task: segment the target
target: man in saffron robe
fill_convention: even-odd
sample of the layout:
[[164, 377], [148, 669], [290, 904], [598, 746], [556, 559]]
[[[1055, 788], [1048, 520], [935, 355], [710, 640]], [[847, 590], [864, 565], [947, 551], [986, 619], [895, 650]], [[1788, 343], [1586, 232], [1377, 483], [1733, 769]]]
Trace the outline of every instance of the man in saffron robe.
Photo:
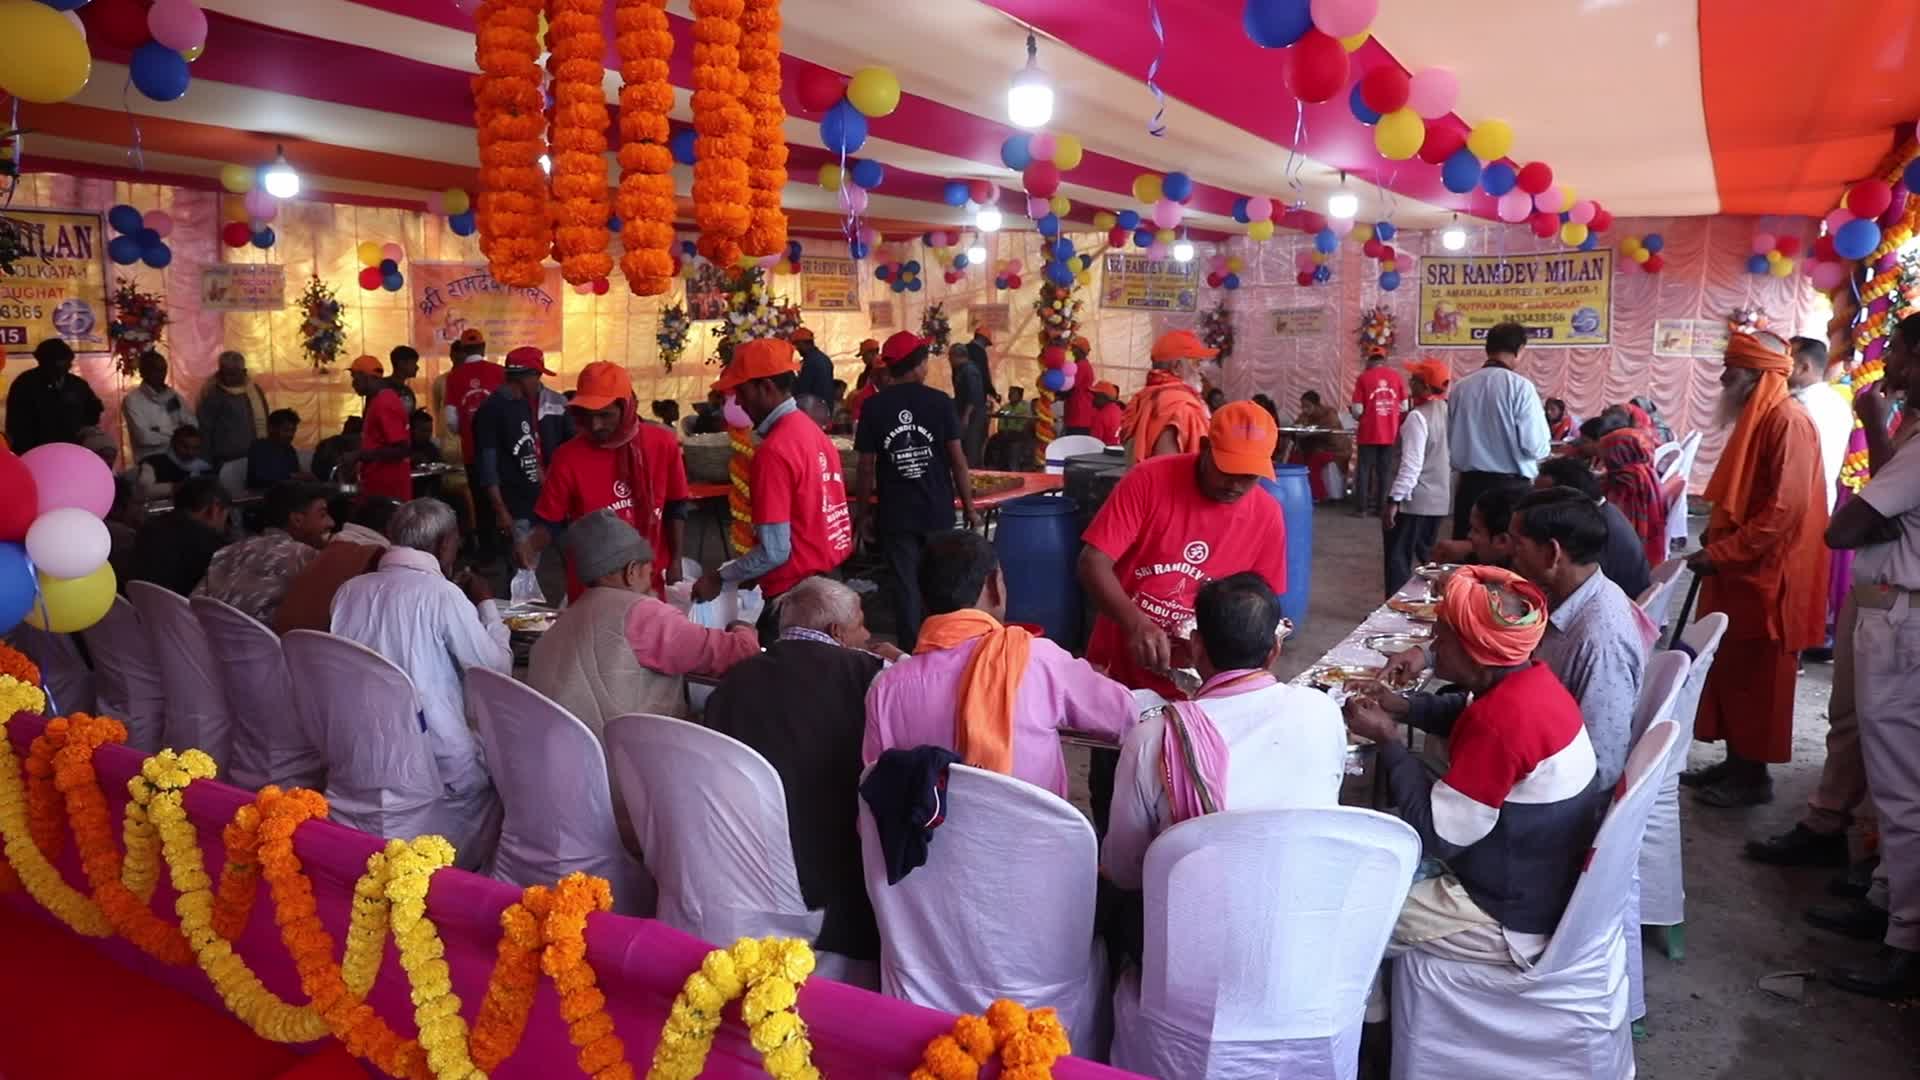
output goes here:
[[1810, 417], [1791, 401], [1786, 381], [1793, 367], [1783, 339], [1764, 334], [1734, 334], [1727, 347], [1718, 420], [1733, 429], [1705, 495], [1713, 507], [1701, 551], [1689, 559], [1689, 567], [1705, 578], [1700, 594], [1700, 613], [1724, 612], [1731, 623], [1704, 688], [1696, 720], [1697, 739], [1728, 742], [1728, 757], [1717, 765], [1683, 774], [1681, 782], [1697, 788], [1696, 799], [1708, 805], [1726, 807], [1758, 805], [1773, 798], [1767, 764], [1789, 761], [1798, 652], [1823, 642], [1829, 557], [1822, 538], [1827, 522], [1819, 438]]
[[1142, 461], [1162, 455], [1197, 453], [1208, 426], [1210, 413], [1202, 396], [1201, 362], [1215, 359], [1219, 351], [1206, 347], [1192, 331], [1176, 330], [1163, 335], [1154, 345], [1151, 354], [1152, 369], [1144, 386], [1127, 406], [1121, 432], [1132, 460]]

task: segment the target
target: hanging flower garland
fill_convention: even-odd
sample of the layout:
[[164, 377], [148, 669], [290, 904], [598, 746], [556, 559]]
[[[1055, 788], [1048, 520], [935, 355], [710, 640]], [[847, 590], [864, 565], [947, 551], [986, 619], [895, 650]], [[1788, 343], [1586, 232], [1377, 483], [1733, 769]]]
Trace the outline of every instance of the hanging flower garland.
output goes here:
[[344, 340], [344, 308], [332, 288], [315, 275], [311, 279], [297, 302], [303, 317], [300, 330], [302, 349], [316, 371], [323, 371], [339, 356]]
[[743, 555], [755, 546], [756, 538], [751, 511], [750, 470], [754, 452], [753, 431], [749, 425], [728, 428], [731, 456], [728, 464], [729, 486], [729, 519], [728, 544], [735, 556]]
[[1012, 1080], [1046, 1080], [1052, 1076], [1053, 1062], [1071, 1052], [1069, 1037], [1053, 1008], [1027, 1009], [1012, 1000], [1002, 999], [994, 1001], [983, 1016], [964, 1015], [958, 1018], [951, 1033], [936, 1037], [925, 1049], [920, 1067], [911, 1072], [909, 1080], [973, 1080], [996, 1053], [1002, 1058], [1002, 1076]]
[[156, 347], [170, 317], [160, 296], [139, 290], [131, 279], [120, 279], [109, 304], [112, 313], [108, 328], [117, 370], [123, 375], [136, 375], [141, 354]]
[[788, 149], [784, 136], [785, 110], [781, 98], [781, 25], [780, 0], [745, 0], [741, 21], [739, 61], [746, 88], [740, 102], [752, 120], [753, 136], [748, 172], [751, 218], [743, 242], [744, 254], [765, 257], [786, 251], [788, 226], [781, 202], [787, 178]]
[[610, 233], [606, 162], [608, 115], [605, 99], [603, 58], [607, 49], [601, 26], [602, 0], [550, 0], [549, 33], [554, 108], [551, 135], [551, 187], [558, 206], [553, 250], [566, 281], [573, 285], [589, 284], [610, 274], [614, 263], [608, 251]]
[[[1040, 352], [1053, 347], [1067, 349], [1079, 331], [1082, 302], [1072, 297], [1072, 286], [1062, 286], [1050, 281], [1042, 281], [1033, 309], [1039, 321], [1038, 348]], [[1047, 447], [1058, 434], [1053, 408], [1057, 396], [1043, 385], [1037, 391], [1033, 429], [1034, 439], [1034, 458], [1036, 466], [1044, 466]]]
[[1766, 314], [1757, 306], [1749, 305], [1744, 307], [1735, 308], [1726, 318], [1725, 322], [1729, 330], [1736, 333], [1754, 334], [1768, 329], [1770, 321]]
[[548, 180], [538, 161], [546, 148], [544, 104], [538, 26], [545, 0], [485, 0], [476, 11], [476, 63], [482, 73], [473, 80], [480, 161], [479, 185], [474, 204], [482, 248], [494, 278], [502, 284], [523, 287], [538, 286], [544, 278], [542, 263], [552, 246]]
[[753, 151], [755, 122], [741, 101], [749, 82], [740, 67], [741, 22], [744, 0], [694, 0], [692, 10], [695, 15], [691, 105], [697, 135], [692, 193], [695, 220], [700, 230], [699, 252], [718, 266], [732, 267], [741, 262], [743, 240], [752, 221], [751, 191], [748, 161]]
[[811, 1046], [800, 1018], [792, 1011], [799, 987], [816, 966], [812, 950], [803, 940], [769, 938], [757, 940], [748, 938], [707, 954], [699, 970], [690, 975], [676, 997], [646, 1080], [695, 1080], [702, 1072], [727, 1004], [744, 995], [741, 1014], [769, 1075], [783, 1080], [818, 1080], [819, 1072], [811, 1063]]
[[950, 343], [951, 332], [949, 316], [944, 310], [944, 302], [935, 302], [930, 304], [923, 315], [920, 330], [920, 336], [927, 340], [930, 355], [943, 355], [947, 350]]
[[665, 370], [671, 372], [684, 353], [690, 331], [691, 322], [683, 305], [673, 304], [662, 310], [660, 326], [656, 336]]
[[1359, 329], [1359, 341], [1363, 348], [1391, 349], [1397, 338], [1395, 318], [1391, 310], [1382, 304], [1362, 313]]
[[675, 101], [669, 69], [674, 43], [665, 12], [665, 0], [617, 0], [615, 9], [616, 47], [621, 64], [620, 119], [621, 144], [618, 156], [622, 171], [616, 201], [625, 253], [620, 263], [633, 293], [644, 297], [665, 294], [674, 274], [673, 254], [675, 205], [668, 117]]
[[1227, 360], [1235, 344], [1235, 334], [1231, 312], [1225, 301], [1221, 300], [1213, 307], [1203, 314], [1201, 321], [1201, 337], [1208, 347], [1218, 350], [1218, 360], [1222, 362]]

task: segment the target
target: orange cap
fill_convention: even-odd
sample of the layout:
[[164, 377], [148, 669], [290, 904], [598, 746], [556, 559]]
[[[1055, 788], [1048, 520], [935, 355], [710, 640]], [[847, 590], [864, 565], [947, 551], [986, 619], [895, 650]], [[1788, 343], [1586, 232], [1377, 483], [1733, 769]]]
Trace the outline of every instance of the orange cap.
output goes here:
[[462, 332], [459, 338], [459, 343], [466, 345], [484, 345], [484, 336], [481, 331], [476, 328], [468, 328]]
[[580, 373], [575, 397], [570, 403], [570, 407], [594, 411], [603, 409], [616, 402], [624, 402], [633, 399], [633, 391], [630, 377], [625, 369], [619, 365], [608, 361], [597, 361], [587, 365]]
[[355, 359], [349, 366], [349, 372], [382, 375], [384, 371], [383, 365], [379, 359], [369, 354], [363, 354]]
[[792, 343], [775, 338], [762, 338], [745, 342], [736, 347], [720, 378], [711, 387], [717, 392], [728, 393], [751, 380], [798, 372], [799, 363]]
[[860, 355], [873, 354], [878, 354], [881, 349], [881, 343], [875, 339], [869, 338], [862, 341], [858, 347], [858, 351]]
[[994, 344], [991, 332], [986, 327], [976, 327], [973, 332], [975, 337], [977, 337], [984, 341], [989, 345]]
[[1408, 374], [1418, 377], [1431, 388], [1438, 390], [1444, 390], [1450, 382], [1450, 373], [1447, 363], [1443, 360], [1428, 358], [1408, 363], [1406, 367]]
[[1226, 474], [1274, 478], [1272, 458], [1278, 439], [1277, 423], [1263, 408], [1249, 401], [1237, 401], [1224, 406], [1213, 415], [1208, 434], [1210, 454], [1215, 467]]
[[1218, 350], [1206, 346], [1191, 330], [1175, 330], [1162, 335], [1152, 347], [1151, 360], [1155, 363], [1185, 359], [1206, 360], [1218, 357]]
[[1093, 393], [1115, 398], [1119, 397], [1120, 393], [1116, 384], [1110, 381], [1095, 382], [1091, 389]]
[[1085, 336], [1074, 336], [1069, 344], [1071, 349], [1083, 352], [1089, 352], [1091, 347], [1090, 342]]
[[796, 341], [813, 341], [815, 337], [814, 333], [809, 327], [801, 326], [792, 331], [791, 340]]

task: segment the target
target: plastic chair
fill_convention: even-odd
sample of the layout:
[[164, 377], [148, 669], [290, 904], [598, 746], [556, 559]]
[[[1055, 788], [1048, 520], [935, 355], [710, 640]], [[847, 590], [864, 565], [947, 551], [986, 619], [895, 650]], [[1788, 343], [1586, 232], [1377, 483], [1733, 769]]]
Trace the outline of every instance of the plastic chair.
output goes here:
[[1667, 522], [1667, 531], [1670, 551], [1684, 548], [1689, 538], [1687, 511], [1687, 490], [1692, 471], [1703, 437], [1701, 432], [1695, 431], [1680, 441], [1681, 453], [1671, 472], [1671, 477], [1679, 480], [1676, 491], [1669, 500]]
[[43, 688], [49, 696], [49, 715], [66, 715], [78, 712], [93, 713], [97, 711], [97, 687], [95, 674], [69, 634], [44, 631], [22, 622], [9, 633], [14, 645], [40, 669]]
[[97, 681], [97, 706], [99, 711], [122, 721], [128, 729], [128, 746], [147, 754], [160, 750], [166, 719], [166, 696], [159, 665], [148, 633], [136, 608], [124, 597], [116, 596], [106, 616], [80, 634], [95, 662]]
[[1164, 1077], [1307, 1077], [1350, 1080], [1358, 1074], [1358, 1050], [1368, 994], [1420, 857], [1420, 838], [1410, 826], [1388, 815], [1359, 808], [1228, 811], [1185, 821], [1155, 839], [1145, 858], [1145, 956], [1141, 970], [1125, 973], [1114, 992], [1115, 1036], [1111, 1064], [1131, 1072]]
[[[1640, 696], [1635, 709], [1631, 731], [1633, 743], [1637, 743], [1654, 723], [1673, 720], [1674, 705], [1682, 692], [1691, 667], [1691, 661], [1683, 651], [1663, 651], [1654, 654], [1647, 662]], [[1641, 878], [1637, 861], [1630, 893], [1627, 927], [1627, 952], [1630, 995], [1629, 1015], [1636, 1024], [1645, 1016], [1643, 955], [1637, 929], [1641, 922]], [[1686, 745], [1676, 742], [1683, 757]]]
[[1664, 561], [1651, 570], [1649, 585], [1636, 600], [1636, 604], [1659, 626], [1664, 627], [1671, 607], [1671, 598], [1686, 568], [1685, 559], [1674, 558]]
[[1654, 453], [1652, 459], [1652, 466], [1659, 481], [1663, 483], [1678, 474], [1678, 468], [1684, 455], [1683, 445], [1677, 441], [1661, 445]]
[[1685, 952], [1684, 901], [1684, 879], [1679, 794], [1679, 776], [1686, 766], [1700, 695], [1730, 621], [1724, 613], [1712, 613], [1680, 630], [1679, 641], [1693, 652], [1693, 660], [1671, 715], [1681, 731], [1650, 812], [1639, 867], [1642, 891], [1640, 917], [1641, 925], [1659, 927], [1660, 947], [1672, 961], [1682, 960]]
[[246, 481], [247, 477], [248, 461], [245, 457], [224, 463], [218, 471], [218, 478], [222, 488], [232, 497], [237, 499], [247, 493]]
[[605, 754], [597, 737], [572, 714], [543, 695], [506, 675], [476, 667], [465, 674], [465, 700], [504, 807], [501, 835], [487, 875], [514, 885], [548, 884], [576, 871], [606, 878], [611, 885], [616, 912], [649, 916], [654, 909], [654, 888], [643, 867], [624, 849], [614, 817]]
[[934, 835], [927, 863], [890, 887], [870, 807], [861, 798], [858, 819], [864, 871], [881, 938], [881, 989], [887, 995], [950, 1012], [978, 1013], [1001, 997], [1056, 1006], [1078, 1056], [1103, 1058], [1110, 1032], [1106, 950], [1095, 936], [1094, 913], [1098, 867], [1097, 842], [1087, 818], [1053, 793], [1011, 777], [955, 764], [949, 769], [946, 819]]
[[166, 721], [161, 744], [179, 750], [198, 748], [214, 759], [223, 780], [230, 775], [233, 733], [225, 685], [206, 635], [186, 598], [153, 583], [135, 581], [127, 584], [127, 594], [138, 613], [157, 662], [166, 699]]
[[189, 603], [204, 632], [213, 655], [221, 657], [230, 716], [234, 718], [230, 782], [253, 791], [272, 783], [283, 788], [302, 787], [321, 790], [325, 782], [325, 762], [318, 743], [303, 726], [297, 709], [288, 707], [294, 696], [280, 640], [269, 628], [223, 601], [207, 597], [192, 597]]
[[658, 887], [657, 919], [717, 946], [729, 945], [740, 937], [785, 936], [816, 939], [824, 913], [807, 910], [794, 867], [783, 784], [771, 765], [755, 751], [733, 738], [688, 722], [652, 714], [626, 714], [606, 722], [607, 746], [646, 868]]
[[1054, 439], [1047, 447], [1045, 470], [1049, 475], [1063, 475], [1067, 458], [1082, 455], [1103, 453], [1106, 445], [1098, 438], [1088, 435], [1066, 435]]
[[1441, 1077], [1524, 1077], [1528, 1080], [1623, 1080], [1634, 1075], [1623, 924], [1647, 815], [1680, 730], [1676, 723], [1665, 721], [1653, 725], [1630, 753], [1625, 774], [1625, 793], [1612, 804], [1597, 834], [1587, 864], [1545, 952], [1528, 970], [1445, 959], [1415, 949], [1395, 959], [1392, 994], [1392, 1080]]

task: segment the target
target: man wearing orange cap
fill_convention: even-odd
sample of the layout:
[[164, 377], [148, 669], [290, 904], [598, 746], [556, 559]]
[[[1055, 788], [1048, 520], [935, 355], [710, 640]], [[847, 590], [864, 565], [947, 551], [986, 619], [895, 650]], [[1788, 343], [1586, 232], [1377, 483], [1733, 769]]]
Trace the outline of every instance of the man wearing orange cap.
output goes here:
[[1696, 722], [1696, 739], [1727, 742], [1727, 759], [1714, 766], [1681, 774], [1681, 783], [1698, 788], [1696, 799], [1723, 808], [1771, 802], [1772, 786], [1766, 765], [1790, 760], [1798, 652], [1823, 644], [1830, 558], [1823, 539], [1827, 518], [1819, 435], [1807, 413], [1792, 400], [1786, 383], [1794, 365], [1781, 338], [1765, 332], [1757, 335], [1733, 334], [1726, 349], [1718, 421], [1733, 428], [1705, 495], [1713, 507], [1701, 550], [1687, 561], [1705, 579], [1700, 592], [1700, 613], [1725, 612], [1731, 621], [1719, 655], [1704, 685]]
[[1094, 397], [1096, 375], [1089, 359], [1090, 343], [1084, 336], [1075, 336], [1070, 343], [1070, 352], [1074, 362], [1074, 381], [1064, 400], [1064, 428], [1067, 435], [1088, 435], [1092, 433], [1095, 412]]
[[354, 360], [349, 368], [354, 391], [366, 400], [361, 450], [349, 456], [358, 467], [358, 484], [362, 493], [405, 501], [412, 499], [410, 416], [403, 399], [383, 377], [383, 365], [375, 356], [363, 354]]
[[[794, 331], [791, 339], [800, 359], [800, 371], [794, 389], [794, 396], [831, 406], [834, 396], [833, 387], [834, 373], [832, 359], [816, 345], [813, 330], [802, 325]], [[803, 412], [809, 403], [802, 401]]]
[[1391, 479], [1387, 470], [1397, 439], [1408, 391], [1399, 373], [1387, 364], [1386, 349], [1376, 346], [1367, 348], [1364, 371], [1357, 377], [1350, 407], [1358, 422], [1355, 440], [1358, 447], [1354, 487], [1356, 516], [1382, 509]]
[[885, 387], [884, 377], [885, 365], [881, 357], [881, 345], [877, 340], [870, 338], [862, 341], [859, 347], [858, 356], [864, 366], [855, 391], [847, 400], [848, 413], [856, 429], [865, 403]]
[[[733, 394], [756, 426], [759, 444], [753, 457], [749, 479], [756, 544], [749, 552], [702, 576], [692, 590], [695, 601], [716, 598], [724, 584], [757, 582], [768, 600], [776, 599], [808, 576], [834, 571], [853, 552], [854, 536], [839, 452], [829, 438], [799, 410], [793, 398], [799, 367], [793, 346], [769, 337], [745, 342], [736, 348], [714, 390]], [[763, 643], [778, 636], [777, 607], [769, 602], [761, 619]]]
[[[551, 451], [551, 460], [533, 508], [534, 522], [516, 545], [517, 560], [524, 569], [537, 566], [539, 554], [564, 525], [607, 508], [636, 529], [654, 550], [653, 586], [656, 591], [679, 579], [678, 557], [684, 550], [685, 515], [691, 497], [678, 438], [662, 426], [643, 422], [627, 371], [618, 364], [598, 360], [581, 370], [575, 397], [567, 408], [578, 434]], [[586, 590], [568, 557], [568, 595], [574, 599]]]
[[1152, 369], [1142, 390], [1136, 394], [1125, 410], [1122, 433], [1132, 459], [1139, 461], [1170, 454], [1190, 454], [1197, 451], [1207, 431], [1209, 411], [1201, 395], [1203, 384], [1199, 364], [1217, 357], [1218, 350], [1206, 347], [1192, 331], [1177, 330], [1166, 333], [1152, 346]]
[[1124, 409], [1120, 402], [1120, 393], [1116, 384], [1110, 381], [1102, 381], [1094, 384], [1093, 389], [1094, 416], [1091, 434], [1107, 445], [1112, 446], [1120, 443], [1124, 417]]
[[1448, 406], [1445, 395], [1451, 377], [1447, 364], [1442, 360], [1426, 359], [1407, 364], [1412, 406], [1398, 426], [1392, 471], [1387, 474], [1387, 488], [1381, 508], [1385, 565], [1385, 591], [1390, 597], [1411, 578], [1413, 567], [1428, 559], [1451, 507], [1451, 462], [1448, 439]]

